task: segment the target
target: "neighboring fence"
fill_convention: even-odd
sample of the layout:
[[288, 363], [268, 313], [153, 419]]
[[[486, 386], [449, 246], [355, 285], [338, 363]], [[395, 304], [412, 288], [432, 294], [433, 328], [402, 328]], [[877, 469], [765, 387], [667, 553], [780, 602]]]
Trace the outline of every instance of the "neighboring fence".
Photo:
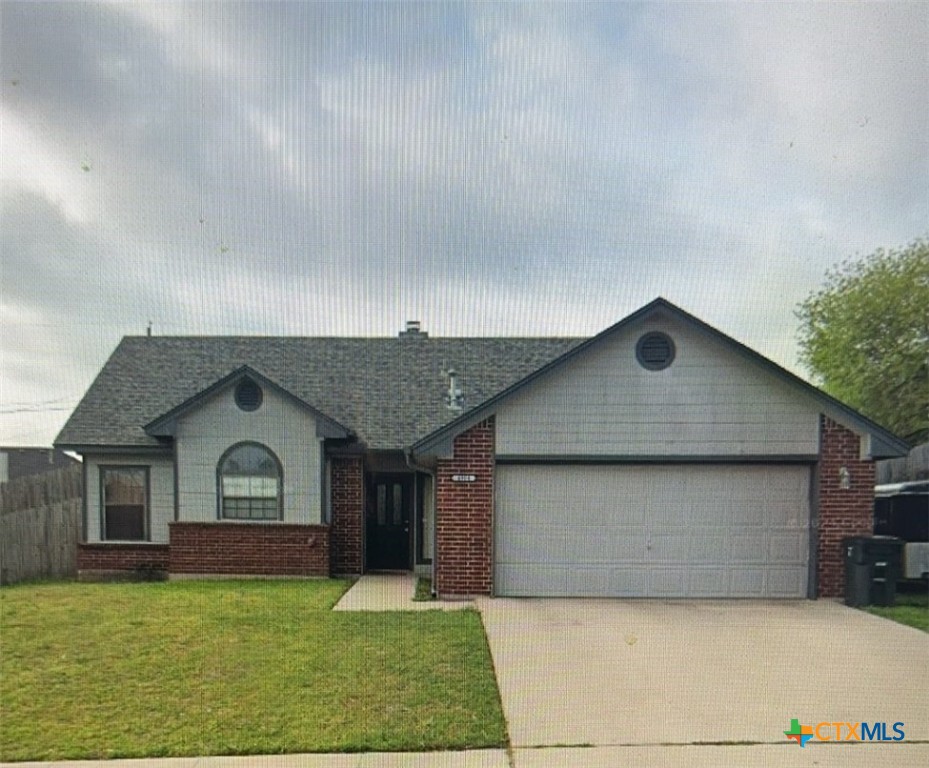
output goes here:
[[27, 579], [74, 576], [76, 572], [76, 553], [80, 532], [82, 485], [82, 466], [75, 466], [34, 476], [25, 477], [0, 485], [0, 584], [10, 584]]
[[924, 443], [913, 448], [906, 457], [885, 460], [876, 462], [876, 481], [878, 485], [913, 481], [929, 479], [929, 443]]

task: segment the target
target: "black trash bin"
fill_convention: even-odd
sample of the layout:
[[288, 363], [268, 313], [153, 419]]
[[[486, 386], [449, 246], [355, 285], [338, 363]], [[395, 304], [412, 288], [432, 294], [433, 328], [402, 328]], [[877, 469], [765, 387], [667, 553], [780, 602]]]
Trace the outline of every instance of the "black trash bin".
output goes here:
[[898, 538], [890, 536], [875, 536], [867, 540], [866, 548], [867, 558], [871, 565], [871, 586], [870, 601], [872, 605], [887, 606], [892, 606], [895, 601], [897, 581], [901, 578], [904, 546], [904, 541]]
[[868, 537], [859, 536], [843, 539], [843, 545], [845, 552], [845, 605], [856, 607], [870, 604], [871, 595], [871, 567], [867, 554], [866, 544]]
[[902, 572], [902, 559], [904, 543], [901, 539], [888, 536], [858, 536], [844, 539], [846, 580], [845, 587], [845, 603], [850, 606], [877, 605], [886, 606], [895, 604], [896, 586]]

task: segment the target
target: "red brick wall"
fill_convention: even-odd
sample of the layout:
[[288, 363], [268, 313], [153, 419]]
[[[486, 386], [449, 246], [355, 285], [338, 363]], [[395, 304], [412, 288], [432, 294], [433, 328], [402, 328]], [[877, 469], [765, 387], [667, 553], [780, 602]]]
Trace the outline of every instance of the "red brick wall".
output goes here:
[[346, 574], [360, 574], [363, 570], [363, 556], [364, 484], [362, 458], [332, 458], [331, 465], [331, 568], [333, 573]]
[[139, 569], [168, 570], [169, 546], [145, 543], [79, 543], [77, 550], [77, 568], [79, 573], [93, 572], [128, 571]]
[[329, 526], [268, 523], [212, 523], [174, 522], [170, 524], [170, 573], [325, 576], [329, 574]]
[[[844, 594], [844, 555], [841, 542], [844, 537], [871, 534], [873, 530], [873, 516], [875, 469], [873, 461], [860, 461], [860, 437], [826, 417], [821, 416], [821, 451], [818, 472], [818, 500], [819, 520], [818, 543], [818, 597], [838, 597]], [[840, 469], [844, 465], [850, 474], [850, 489], [840, 488]]]
[[[435, 588], [440, 596], [490, 595], [492, 591], [493, 539], [493, 495], [495, 440], [494, 421], [491, 417], [455, 438], [453, 458], [438, 461], [436, 476], [437, 489], [436, 520], [437, 567]], [[454, 482], [451, 477], [457, 474], [476, 475], [476, 482]]]

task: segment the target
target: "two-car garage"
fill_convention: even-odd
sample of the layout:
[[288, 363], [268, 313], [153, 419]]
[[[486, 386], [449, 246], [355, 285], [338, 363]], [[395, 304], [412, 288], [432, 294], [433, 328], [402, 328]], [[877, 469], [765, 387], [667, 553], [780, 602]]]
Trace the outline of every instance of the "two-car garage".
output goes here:
[[[906, 445], [882, 428], [751, 350], [660, 298], [490, 399], [414, 446], [420, 461], [437, 460], [436, 584], [439, 594], [486, 594], [519, 597], [721, 598], [800, 599], [840, 595], [844, 587], [843, 537], [869, 532], [873, 521], [873, 460], [902, 453]], [[476, 483], [455, 482], [465, 476]]]
[[696, 597], [806, 598], [809, 594], [811, 464], [687, 463], [661, 464], [498, 464], [495, 470], [494, 593], [503, 596]]

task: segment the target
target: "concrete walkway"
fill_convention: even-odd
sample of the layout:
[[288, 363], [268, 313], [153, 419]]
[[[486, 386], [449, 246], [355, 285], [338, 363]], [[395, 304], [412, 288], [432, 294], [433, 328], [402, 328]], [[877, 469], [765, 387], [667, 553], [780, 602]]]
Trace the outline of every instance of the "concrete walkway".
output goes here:
[[464, 608], [473, 607], [473, 602], [465, 600], [459, 601], [414, 601], [416, 577], [408, 572], [398, 574], [365, 574], [347, 591], [332, 610], [339, 611], [410, 611], [433, 610], [459, 610]]

